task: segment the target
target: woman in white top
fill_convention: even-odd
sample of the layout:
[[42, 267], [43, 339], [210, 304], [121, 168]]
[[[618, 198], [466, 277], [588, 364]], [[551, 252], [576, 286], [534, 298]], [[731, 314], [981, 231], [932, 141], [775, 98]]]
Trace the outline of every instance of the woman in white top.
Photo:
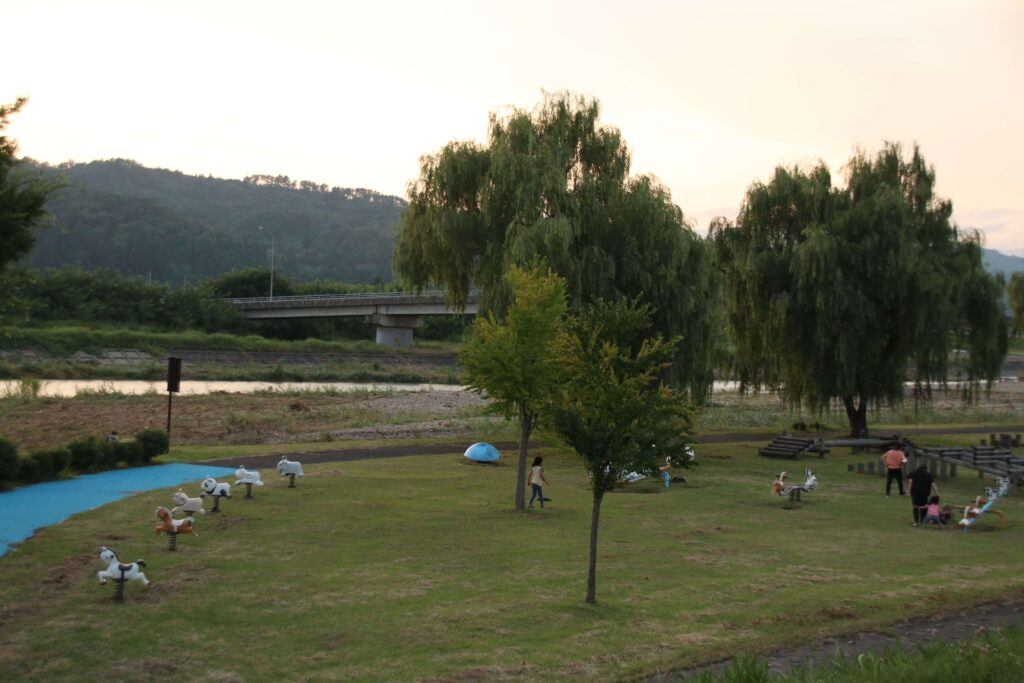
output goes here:
[[533, 507], [534, 499], [539, 499], [541, 508], [543, 508], [545, 499], [543, 495], [542, 484], [548, 484], [543, 472], [542, 462], [543, 458], [539, 456], [534, 459], [531, 471], [529, 477], [529, 482], [532, 488], [532, 494], [529, 503], [529, 507]]

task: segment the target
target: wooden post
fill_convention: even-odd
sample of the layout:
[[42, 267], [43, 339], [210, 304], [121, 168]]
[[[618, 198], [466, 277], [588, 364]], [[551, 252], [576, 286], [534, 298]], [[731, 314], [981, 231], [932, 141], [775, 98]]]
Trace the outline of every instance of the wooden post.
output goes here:
[[948, 463], [945, 461], [939, 461], [939, 479], [942, 481], [946, 481], [948, 477]]
[[957, 466], [955, 463], [951, 463], [949, 467], [949, 477], [954, 479], [957, 475]]
[[871, 462], [867, 463], [867, 471], [869, 475], [874, 475], [875, 473], [875, 464], [874, 462]]
[[857, 463], [857, 472], [860, 473], [864, 473], [865, 469], [865, 467], [864, 463]]
[[928, 458], [928, 472], [932, 475], [934, 479], [937, 475], [938, 469], [938, 464], [935, 458]]

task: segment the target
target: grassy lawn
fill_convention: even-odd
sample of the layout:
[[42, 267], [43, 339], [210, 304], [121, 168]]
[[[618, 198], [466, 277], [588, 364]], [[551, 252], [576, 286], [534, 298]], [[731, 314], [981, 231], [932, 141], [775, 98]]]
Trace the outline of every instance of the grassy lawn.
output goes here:
[[[177, 554], [154, 531], [153, 508], [168, 504], [171, 490], [142, 494], [83, 514], [36, 534], [0, 562], [0, 680], [362, 680], [477, 679], [608, 680], [637, 677], [743, 653], [756, 654], [829, 634], [872, 628], [961, 606], [1024, 594], [1024, 506], [1016, 495], [1002, 501], [1007, 527], [997, 530], [994, 516], [981, 518], [970, 533], [913, 529], [907, 498], [881, 496], [884, 480], [846, 472], [846, 464], [875, 457], [832, 454], [827, 461], [809, 460], [821, 484], [796, 508], [769, 493], [770, 482], [782, 467], [799, 480], [803, 463], [762, 460], [755, 453], [760, 443], [703, 445], [688, 483], [666, 490], [649, 481], [607, 497], [602, 510], [597, 607], [584, 605], [590, 502], [588, 482], [576, 456], [553, 448], [543, 449], [551, 505], [522, 515], [511, 510], [515, 474], [510, 452], [499, 466], [469, 465], [455, 455], [311, 465], [295, 491], [268, 469], [255, 499], [222, 501], [223, 514], [198, 518], [199, 538], [181, 538]], [[112, 586], [98, 586], [96, 553], [101, 545], [114, 546], [123, 560], [146, 559], [150, 588], [129, 584], [125, 606], [111, 602]], [[944, 502], [964, 502], [987, 484], [971, 474], [940, 484]]]

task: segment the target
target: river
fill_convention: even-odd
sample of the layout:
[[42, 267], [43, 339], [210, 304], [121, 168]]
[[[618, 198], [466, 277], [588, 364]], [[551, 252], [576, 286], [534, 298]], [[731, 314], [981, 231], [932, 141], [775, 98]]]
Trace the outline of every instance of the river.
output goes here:
[[[385, 383], [328, 382], [274, 382], [252, 381], [181, 381], [179, 393], [183, 395], [197, 395], [215, 393], [253, 393], [267, 391], [295, 392], [420, 391], [459, 391], [466, 388], [460, 385]], [[68, 380], [46, 379], [40, 381], [39, 391], [34, 395], [45, 397], [72, 397], [82, 394], [105, 394], [141, 395], [166, 393], [166, 383], [162, 381], [124, 380], [88, 380], [82, 379]], [[0, 384], [0, 398], [23, 395], [23, 383], [19, 380], [2, 380]]]

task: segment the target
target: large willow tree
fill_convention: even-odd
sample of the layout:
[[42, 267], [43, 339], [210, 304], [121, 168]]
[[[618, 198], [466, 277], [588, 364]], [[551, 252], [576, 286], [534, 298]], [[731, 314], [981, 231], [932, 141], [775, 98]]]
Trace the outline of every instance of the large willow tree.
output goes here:
[[511, 302], [504, 275], [512, 265], [524, 266], [539, 259], [566, 280], [568, 301], [574, 311], [591, 302], [638, 298], [654, 310], [653, 329], [667, 337], [682, 336], [671, 371], [675, 380], [685, 383], [696, 397], [703, 397], [710, 386], [712, 353], [716, 338], [715, 307], [706, 304], [715, 297], [716, 282], [710, 246], [691, 231], [667, 190], [650, 176], [630, 177], [630, 156], [618, 130], [599, 124], [598, 102], [563, 93], [547, 96], [534, 111], [514, 110], [506, 116], [491, 115], [488, 143], [452, 142], [436, 153], [422, 158], [420, 175], [409, 187], [410, 203], [402, 217], [396, 243], [394, 265], [399, 276], [414, 287], [445, 286], [453, 305], [461, 306], [473, 286], [483, 289], [483, 309], [502, 313]]
[[1006, 323], [999, 304], [1000, 284], [983, 269], [978, 236], [962, 233], [951, 222], [952, 204], [934, 194], [935, 173], [915, 147], [908, 160], [898, 145], [889, 144], [873, 158], [858, 152], [846, 165], [846, 187], [834, 187], [826, 167], [819, 165], [806, 172], [798, 168], [777, 168], [768, 184], [754, 183], [748, 191], [735, 225], [718, 218], [712, 228], [719, 263], [726, 275], [726, 308], [736, 344], [736, 366], [742, 384], [759, 388], [778, 388], [790, 401], [821, 410], [838, 399], [844, 407], [854, 436], [866, 435], [868, 407], [901, 402], [906, 379], [914, 378], [919, 396], [928, 397], [931, 383], [945, 384], [953, 349], [967, 350], [967, 356], [959, 359], [966, 381], [995, 379], [1007, 349]]

